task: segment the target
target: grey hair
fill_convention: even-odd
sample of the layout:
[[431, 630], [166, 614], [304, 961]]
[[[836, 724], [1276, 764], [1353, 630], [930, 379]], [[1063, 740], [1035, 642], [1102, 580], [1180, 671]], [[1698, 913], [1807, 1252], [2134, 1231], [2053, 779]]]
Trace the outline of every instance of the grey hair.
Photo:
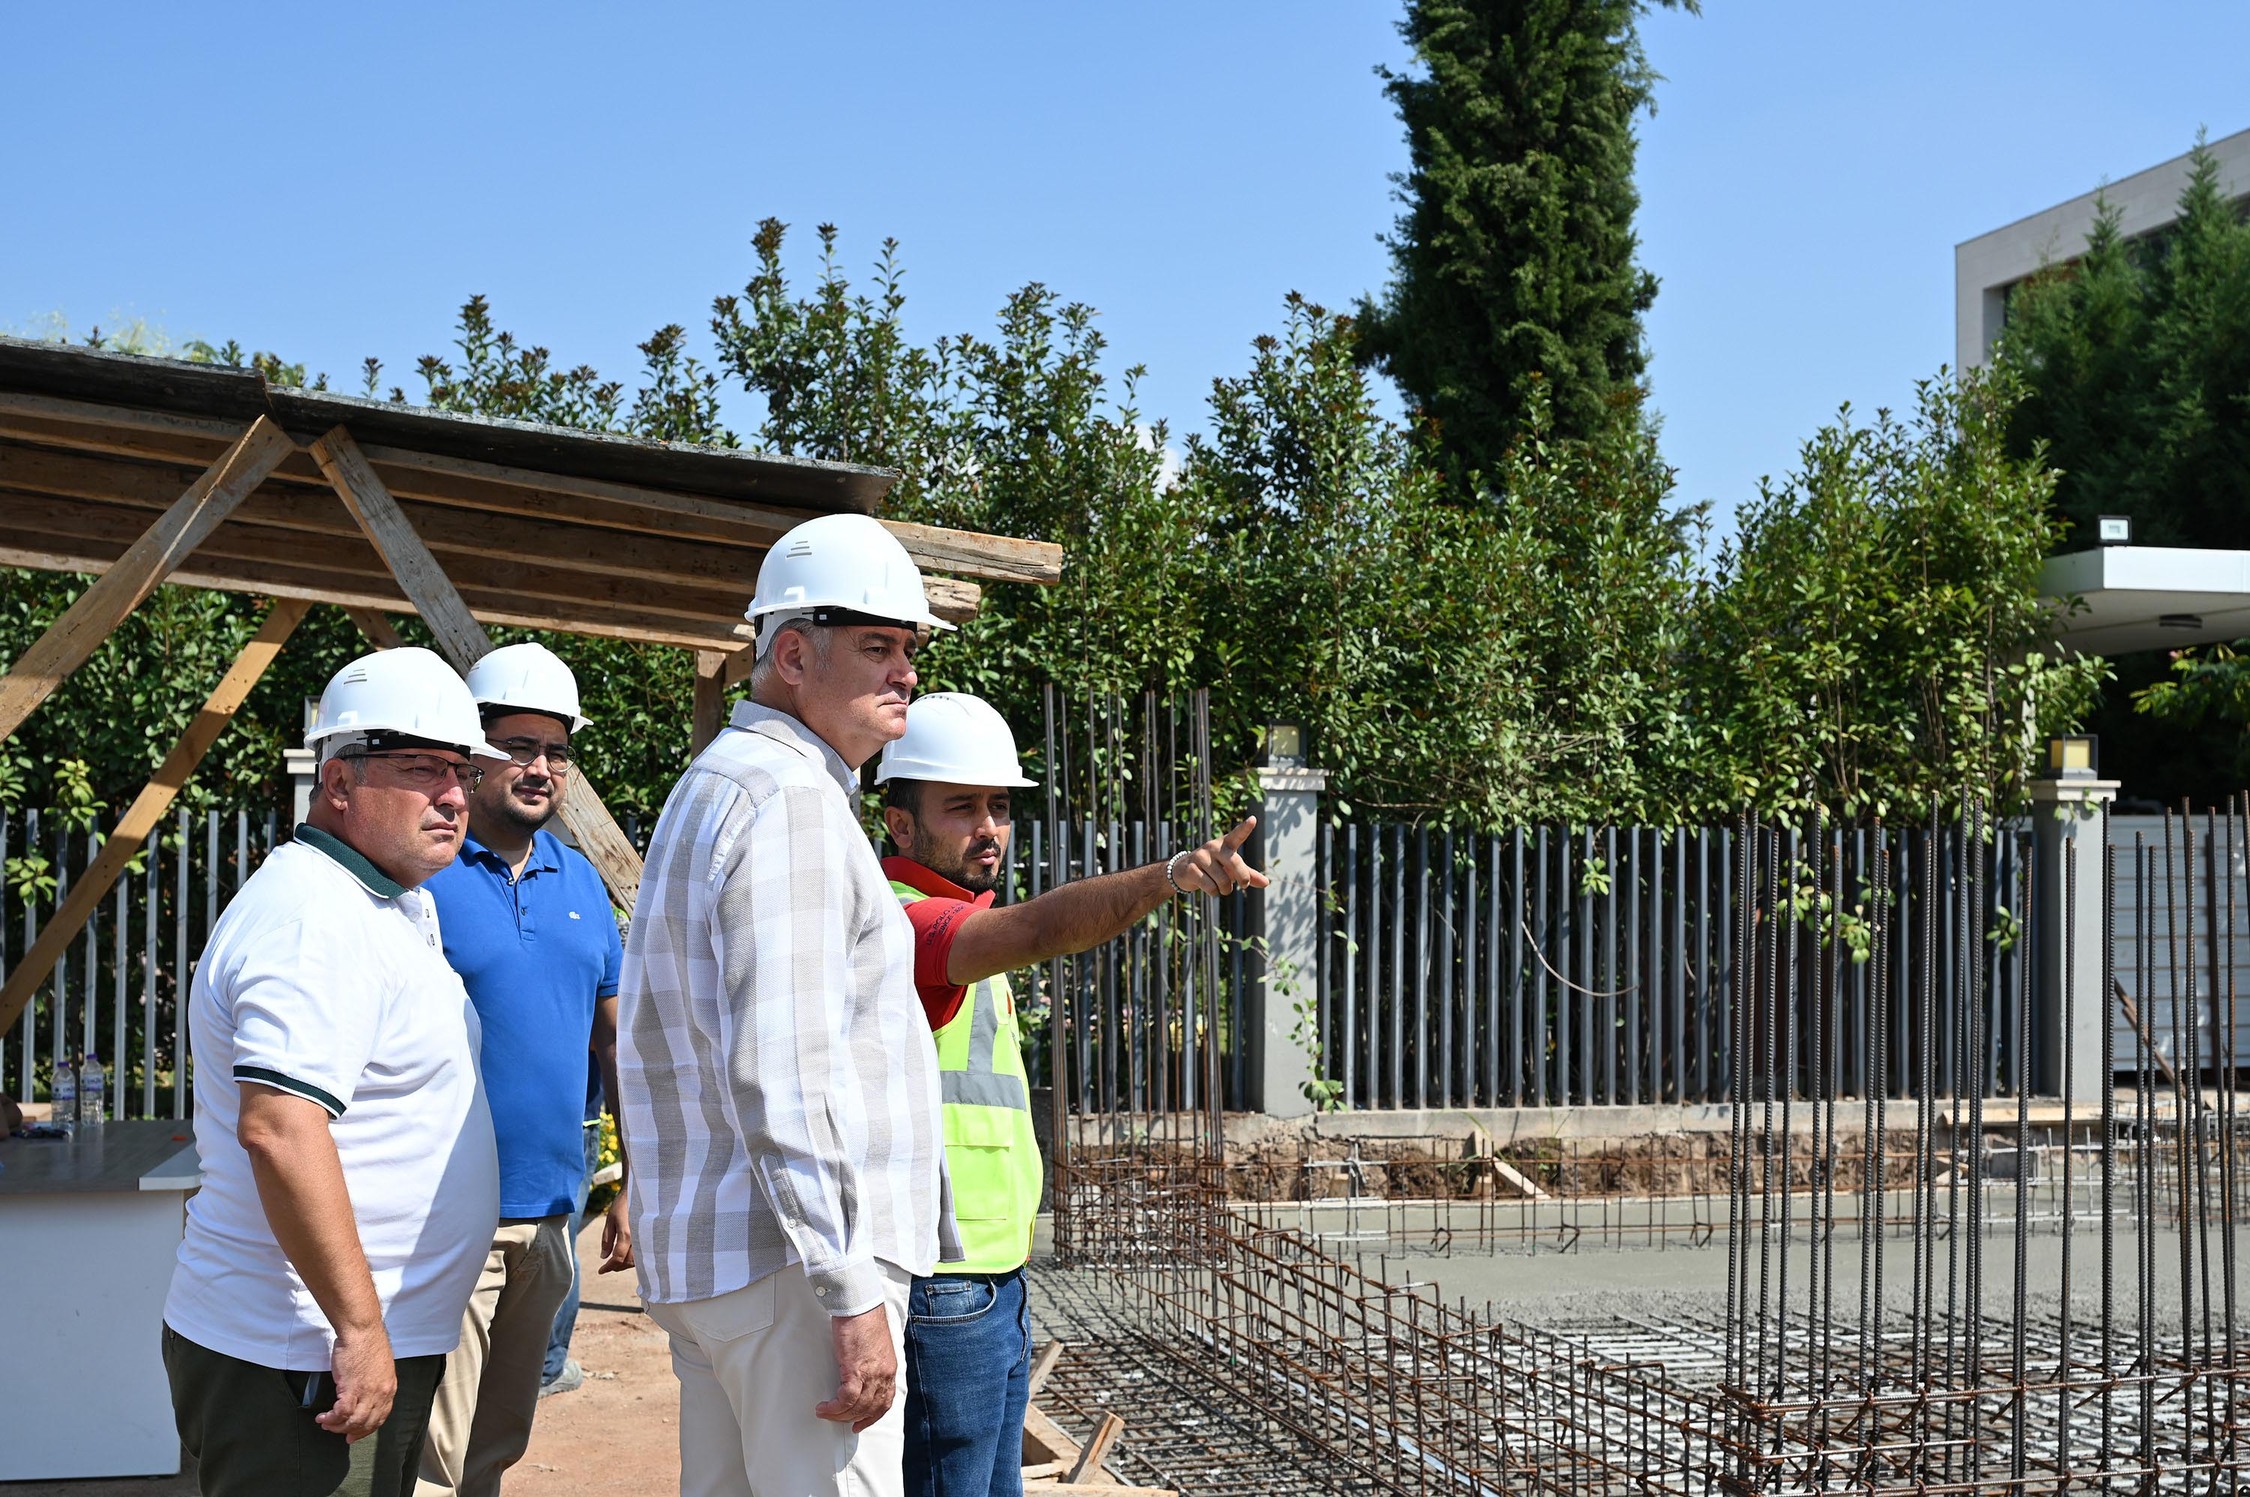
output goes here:
[[832, 629], [814, 623], [809, 614], [786, 618], [772, 625], [770, 634], [759, 641], [759, 653], [750, 677], [751, 696], [756, 699], [776, 678], [775, 659], [780, 638], [783, 634], [794, 631], [803, 635], [812, 649], [816, 660], [826, 664], [833, 646]]

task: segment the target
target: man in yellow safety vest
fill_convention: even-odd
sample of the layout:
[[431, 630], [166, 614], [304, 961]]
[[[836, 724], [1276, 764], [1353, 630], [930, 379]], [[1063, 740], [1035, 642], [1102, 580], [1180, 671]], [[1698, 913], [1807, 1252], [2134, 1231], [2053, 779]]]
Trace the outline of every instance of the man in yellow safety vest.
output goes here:
[[1024, 1276], [1043, 1179], [1015, 1010], [1005, 973], [1112, 940], [1176, 894], [1224, 895], [1268, 882], [1239, 855], [1256, 819], [1246, 819], [1223, 837], [1139, 868], [1081, 879], [1025, 901], [993, 908], [1011, 836], [1011, 792], [1034, 784], [1022, 775], [1012, 733], [994, 708], [972, 695], [937, 692], [911, 703], [905, 735], [884, 748], [877, 779], [886, 789], [885, 824], [900, 853], [882, 864], [915, 929], [915, 980], [935, 1037], [942, 1088], [945, 1145], [964, 1253], [911, 1286], [906, 1331], [906, 1491], [909, 1497], [1018, 1497], [1031, 1342]]

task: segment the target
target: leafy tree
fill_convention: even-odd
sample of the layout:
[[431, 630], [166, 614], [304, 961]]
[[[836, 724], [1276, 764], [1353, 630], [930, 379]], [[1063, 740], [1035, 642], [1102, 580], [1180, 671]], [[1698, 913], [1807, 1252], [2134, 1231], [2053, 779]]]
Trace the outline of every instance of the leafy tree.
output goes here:
[[[2089, 544], [2096, 515], [2129, 515], [2137, 544], [2227, 548], [2250, 547], [2250, 228], [2219, 183], [2217, 163], [2198, 139], [2175, 224], [2154, 235], [2127, 240], [2115, 209], [2104, 205], [2080, 255], [2049, 266], [2013, 293], [1998, 357], [2023, 380], [2027, 395], [2010, 420], [2010, 442], [2021, 456], [2043, 451], [2061, 473], [2055, 500], [2071, 545]], [[2242, 667], [2230, 654], [2174, 656], [2154, 651], [2123, 657], [2089, 724], [2104, 740], [2106, 766], [2124, 775], [2127, 795], [2169, 801], [2183, 795], [2208, 803], [2232, 794], [2250, 775], [2250, 743], [2219, 685]]]
[[2000, 354], [2023, 379], [2026, 395], [2010, 423], [2011, 445], [2024, 456], [2040, 445], [2061, 474], [2055, 501], [2074, 543], [2086, 543], [2098, 513], [2130, 515], [2136, 543], [2231, 548], [2250, 546], [2250, 225], [2220, 187], [2217, 161], [2199, 140], [2174, 224], [2151, 239], [2126, 240], [2115, 207], [2104, 204], [2080, 257], [2046, 268], [2012, 294]]
[[1398, 184], [1405, 209], [1390, 240], [1394, 276], [1380, 302], [1362, 302], [1363, 352], [1392, 376], [1436, 431], [1447, 476], [1462, 493], [1491, 481], [1508, 447], [1528, 429], [1536, 379], [1543, 379], [1554, 435], [1591, 440], [1632, 400], [1646, 364], [1640, 317], [1654, 301], [1657, 280], [1635, 263], [1634, 117], [1652, 106], [1655, 81], [1636, 34], [1645, 0], [1410, 0], [1401, 27], [1420, 69], [1381, 74], [1406, 130], [1411, 165]]
[[1823, 804], [1849, 815], [1919, 813], [1930, 803], [1974, 791], [2004, 806], [2018, 800], [2044, 732], [2063, 730], [2085, 711], [2104, 673], [2103, 662], [2049, 654], [2040, 572], [2061, 527], [2051, 513], [2054, 472], [2006, 450], [2006, 429], [2020, 392], [2006, 370], [1921, 382], [1910, 422], [1879, 411], [1873, 425], [1855, 425], [1848, 408], [1803, 447], [1799, 470], [1740, 512], [1738, 535], [1722, 550], [1703, 627], [1696, 636], [1703, 715], [1720, 747], [1719, 801], [1804, 811]]

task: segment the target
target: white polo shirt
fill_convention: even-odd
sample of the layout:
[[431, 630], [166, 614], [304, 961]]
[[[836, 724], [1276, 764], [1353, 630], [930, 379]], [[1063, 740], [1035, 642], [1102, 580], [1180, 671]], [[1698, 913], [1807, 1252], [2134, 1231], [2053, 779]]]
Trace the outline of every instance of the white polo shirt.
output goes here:
[[479, 1075], [477, 1018], [461, 982], [444, 959], [434, 903], [420, 890], [404, 890], [348, 844], [302, 825], [294, 841], [277, 848], [228, 905], [195, 972], [189, 1011], [202, 1187], [192, 1198], [163, 1318], [181, 1337], [221, 1353], [273, 1369], [314, 1370], [330, 1366], [334, 1331], [273, 1236], [237, 1129], [242, 1081], [257, 1082], [305, 1097], [327, 1110], [363, 1247], [396, 1357], [450, 1353], [457, 1345], [464, 1308], [489, 1249], [498, 1215], [498, 1173], [493, 1130]]

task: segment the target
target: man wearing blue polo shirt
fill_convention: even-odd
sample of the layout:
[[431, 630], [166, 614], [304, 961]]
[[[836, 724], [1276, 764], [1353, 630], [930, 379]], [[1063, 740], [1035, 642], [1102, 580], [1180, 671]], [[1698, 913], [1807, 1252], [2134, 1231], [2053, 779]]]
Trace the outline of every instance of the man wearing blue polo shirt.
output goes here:
[[[543, 828], [558, 810], [571, 770], [570, 736], [585, 727], [574, 677], [561, 660], [541, 645], [525, 642], [484, 655], [467, 676], [490, 744], [509, 758], [480, 761], [484, 781], [469, 799], [469, 831], [458, 860], [426, 886], [437, 903], [446, 958], [463, 980], [484, 1030], [481, 1070], [493, 1117], [501, 1185], [499, 1225], [432, 1410], [417, 1497], [491, 1497], [528, 1445], [550, 1332], [573, 1278], [575, 1208], [585, 1171], [582, 1123], [590, 1048], [598, 1060], [612, 1111], [616, 1110], [615, 1036], [621, 945], [606, 889], [592, 865]], [[630, 1239], [621, 1197], [605, 1224], [603, 1273], [631, 1267]]]

